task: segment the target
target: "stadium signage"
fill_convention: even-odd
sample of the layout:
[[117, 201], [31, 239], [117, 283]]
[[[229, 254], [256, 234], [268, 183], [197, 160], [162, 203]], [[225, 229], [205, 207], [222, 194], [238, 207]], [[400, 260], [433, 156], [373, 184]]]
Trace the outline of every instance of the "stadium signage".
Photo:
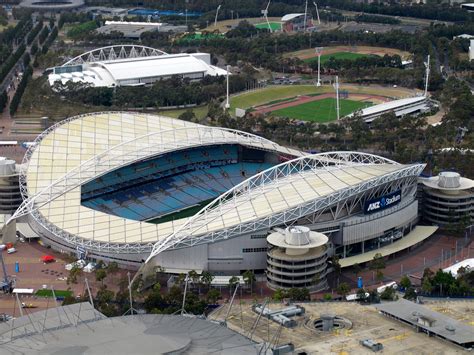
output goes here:
[[380, 211], [393, 206], [397, 204], [401, 201], [401, 190], [396, 191], [381, 197], [367, 201], [364, 207], [364, 213], [367, 214]]

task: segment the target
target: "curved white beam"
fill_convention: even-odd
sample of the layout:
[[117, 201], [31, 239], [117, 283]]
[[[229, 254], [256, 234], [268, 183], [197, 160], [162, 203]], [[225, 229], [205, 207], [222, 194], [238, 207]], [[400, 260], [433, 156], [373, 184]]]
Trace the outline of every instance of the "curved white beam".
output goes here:
[[[202, 209], [173, 233], [155, 244], [147, 262], [153, 257], [167, 249], [198, 244], [202, 242], [207, 243], [210, 238], [214, 241], [227, 238], [233, 234], [231, 227], [221, 231], [205, 232], [204, 227], [220, 216], [228, 209], [236, 208], [238, 198], [248, 201], [264, 192], [267, 186], [290, 175], [296, 175], [312, 171], [316, 173], [322, 169], [326, 170], [330, 169], [335, 170], [350, 166], [386, 164], [397, 165], [401, 164], [382, 157], [370, 154], [354, 152], [329, 152], [300, 157], [270, 168], [249, 178], [214, 200]], [[291, 210], [298, 210], [303, 204], [313, 204], [315, 208], [321, 208], [338, 202], [339, 193], [342, 199], [347, 199], [349, 191], [360, 193], [359, 185], [366, 187], [365, 182], [358, 185], [337, 191], [330, 195], [313, 201], [306, 201], [301, 205], [291, 208], [286, 211], [272, 214], [268, 220], [279, 220], [279, 224], [305, 216], [300, 213], [294, 214]], [[418, 176], [424, 166], [420, 164], [405, 168], [369, 181], [373, 182], [384, 181], [392, 176], [398, 178], [406, 176], [400, 176], [399, 171], [414, 173]], [[267, 223], [256, 219], [250, 222], [254, 226], [247, 230], [248, 232], [266, 227], [271, 227], [273, 222]], [[242, 224], [237, 227], [241, 233], [243, 228]], [[282, 212], [285, 217], [281, 219]]]
[[[43, 206], [69, 191], [107, 173], [123, 166], [132, 164], [137, 161], [145, 159], [174, 150], [190, 147], [217, 144], [237, 144], [248, 145], [266, 150], [282, 150], [283, 148], [264, 138], [238, 130], [223, 128], [200, 126], [186, 127], [174, 128], [157, 132], [152, 132], [121, 143], [110, 148], [103, 152], [88, 159], [52, 183], [33, 195], [27, 197], [7, 222], [27, 214]], [[31, 156], [32, 152], [28, 152], [27, 156]], [[25, 176], [21, 181], [27, 181]], [[23, 188], [22, 193], [26, 192]]]
[[95, 49], [84, 53], [66, 62], [61, 66], [67, 66], [79, 64], [110, 60], [115, 60], [128, 58], [147, 57], [151, 56], [168, 55], [166, 52], [150, 47], [138, 45], [113, 45]]

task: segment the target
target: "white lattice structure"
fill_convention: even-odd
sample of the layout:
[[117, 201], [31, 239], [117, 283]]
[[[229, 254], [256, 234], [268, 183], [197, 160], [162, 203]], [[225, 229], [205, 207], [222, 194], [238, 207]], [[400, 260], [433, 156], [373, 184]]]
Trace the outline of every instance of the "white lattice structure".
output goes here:
[[402, 179], [409, 178], [413, 184], [424, 167], [423, 163], [405, 166], [384, 158], [368, 154], [353, 152], [331, 152], [301, 157], [266, 170], [246, 180], [212, 202], [182, 225], [171, 235], [156, 243], [150, 256], [147, 261], [165, 250], [172, 248], [187, 247], [203, 243], [210, 243], [251, 232], [287, 224], [335, 205], [343, 206], [345, 202], [359, 196], [351, 205], [355, 206], [362, 198], [367, 199], [371, 191], [375, 191], [381, 186], [399, 184]]
[[[104, 255], [122, 262], [135, 255], [135, 264], [144, 258], [150, 261], [165, 254], [174, 261], [182, 257], [173, 257], [174, 252], [198, 250], [200, 254], [194, 258], [203, 260], [213, 253], [202, 248], [233, 240], [237, 251], [243, 247], [239, 243], [251, 234], [297, 223], [311, 225], [330, 220], [332, 230], [343, 222], [347, 225], [346, 230], [357, 227], [355, 224], [380, 224], [383, 218], [393, 217], [387, 223], [411, 226], [418, 213], [415, 197], [417, 177], [423, 169], [423, 164], [403, 165], [375, 155], [353, 152], [333, 152], [311, 155], [292, 149], [283, 147], [266, 139], [237, 130], [209, 127], [161, 116], [122, 112], [102, 112], [73, 117], [51, 127], [38, 137], [25, 155], [20, 176], [20, 185], [24, 201], [12, 218], [28, 215], [31, 227], [56, 248], [73, 250], [79, 247], [99, 257]], [[217, 198], [193, 216], [155, 224], [128, 219], [85, 207], [81, 203], [81, 186], [122, 167], [175, 151], [196, 147], [222, 145], [238, 145], [273, 153], [285, 157], [297, 157], [250, 177]], [[399, 190], [402, 200], [399, 205], [372, 215], [363, 215], [361, 211], [366, 201], [394, 192]], [[352, 232], [358, 242], [372, 238], [371, 234], [363, 234], [361, 239]], [[205, 269], [205, 261], [196, 266]], [[357, 215], [360, 221], [348, 220]]]
[[160, 116], [119, 112], [103, 112], [73, 117], [54, 125], [40, 135], [25, 155], [20, 176], [20, 185], [24, 201], [12, 217], [13, 219], [30, 213], [40, 225], [57, 237], [73, 245], [81, 245], [90, 250], [104, 250], [117, 253], [150, 251], [154, 242], [172, 233], [182, 220], [166, 222], [158, 225], [129, 220], [87, 208], [81, 205], [81, 185], [120, 167], [131, 164], [137, 161], [175, 150], [199, 146], [222, 144], [239, 144], [295, 156], [303, 153], [283, 147], [263, 138], [240, 131], [203, 126], [188, 122]]
[[199, 80], [207, 76], [227, 75], [227, 71], [211, 64], [210, 54], [204, 53], [190, 53], [169, 54], [154, 48], [135, 45], [117, 45], [95, 49], [84, 53], [69, 60], [61, 66], [48, 69], [50, 73], [48, 77], [50, 85], [54, 86], [58, 82], [65, 85], [69, 82], [87, 84], [98, 87], [135, 86], [148, 85], [162, 79], [167, 79], [175, 75], [194, 80]]
[[87, 52], [86, 52], [71, 59], [61, 66], [67, 66], [104, 61], [110, 61], [122, 59], [128, 59], [150, 57], [163, 55], [167, 55], [167, 53], [158, 49], [145, 46], [135, 45], [114, 45], [95, 49]]

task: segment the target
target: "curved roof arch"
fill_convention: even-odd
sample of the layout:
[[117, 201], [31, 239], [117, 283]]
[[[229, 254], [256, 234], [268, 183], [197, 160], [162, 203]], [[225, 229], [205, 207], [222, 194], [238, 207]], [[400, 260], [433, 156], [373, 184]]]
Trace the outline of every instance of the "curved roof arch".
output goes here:
[[[289, 222], [322, 208], [335, 204], [369, 189], [391, 181], [410, 176], [418, 176], [424, 168], [423, 163], [406, 166], [385, 158], [370, 154], [354, 152], [329, 152], [300, 157], [273, 167], [251, 177], [217, 198], [180, 226], [174, 233], [156, 243], [146, 262], [166, 249], [183, 247], [225, 239], [244, 232], [249, 232]], [[256, 203], [251, 202], [259, 200], [268, 209], [262, 214]], [[300, 194], [298, 187], [306, 190], [304, 195]], [[290, 200], [288, 196], [292, 194], [297, 198]], [[324, 181], [334, 179], [330, 185]], [[320, 182], [320, 188], [313, 188]], [[241, 211], [247, 210], [247, 216]], [[279, 193], [271, 196], [275, 191]]]
[[47, 186], [33, 194], [29, 194], [12, 216], [9, 221], [27, 214], [43, 206], [69, 191], [92, 180], [119, 168], [133, 163], [175, 150], [192, 147], [216, 144], [237, 144], [248, 145], [266, 150], [278, 149], [278, 145], [269, 140], [243, 131], [225, 128], [198, 126], [172, 128], [156, 132], [148, 133], [120, 143], [84, 161]]
[[113, 45], [95, 49], [84, 53], [69, 60], [61, 66], [68, 66], [89, 63], [108, 61], [112, 61], [121, 59], [136, 58], [148, 57], [164, 55], [169, 55], [166, 52], [150, 47], [138, 45]]
[[137, 253], [150, 252], [154, 242], [172, 233], [185, 219], [154, 224], [127, 219], [87, 208], [81, 204], [81, 184], [125, 165], [170, 151], [211, 144], [241, 144], [264, 150], [274, 151], [284, 155], [299, 156], [305, 154], [299, 151], [283, 147], [264, 138], [236, 130], [207, 127], [193, 123], [162, 116], [129, 112], [102, 112], [72, 117], [49, 128], [38, 137], [25, 155], [20, 174], [20, 186], [24, 202], [13, 218], [29, 213], [38, 224], [57, 237], [73, 245], [82, 245], [88, 250], [105, 251], [117, 253]]

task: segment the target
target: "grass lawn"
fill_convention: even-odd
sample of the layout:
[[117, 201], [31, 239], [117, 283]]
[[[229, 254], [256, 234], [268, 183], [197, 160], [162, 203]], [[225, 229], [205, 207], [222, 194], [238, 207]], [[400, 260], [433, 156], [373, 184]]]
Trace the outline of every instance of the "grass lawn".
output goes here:
[[[36, 296], [43, 297], [53, 297], [53, 295], [52, 290], [48, 289], [39, 289], [35, 294]], [[64, 297], [73, 296], [73, 295], [72, 291], [68, 290], [55, 290], [54, 292], [56, 297]]]
[[168, 117], [177, 118], [183, 113], [189, 110], [193, 111], [196, 117], [199, 119], [205, 118], [208, 112], [208, 107], [209, 106], [205, 105], [204, 106], [200, 106], [187, 109], [162, 110], [158, 112], [159, 115], [168, 116]]
[[204, 207], [213, 201], [215, 199], [209, 199], [191, 207], [183, 209], [183, 210], [160, 217], [146, 221], [150, 223], [157, 224], [164, 223], [170, 221], [193, 216], [197, 213]]
[[272, 31], [277, 31], [281, 30], [281, 25], [283, 25], [279, 22], [269, 22], [269, 24], [265, 22], [263, 23], [255, 24], [254, 26], [259, 29], [268, 29], [270, 24], [270, 27]]
[[[337, 53], [322, 55], [321, 58], [321, 64], [323, 64], [327, 62], [332, 57], [333, 57], [338, 60], [353, 60], [369, 56], [368, 54], [355, 53], [349, 52], [337, 52]], [[304, 60], [304, 62], [310, 62], [317, 61], [317, 56], [310, 58]]]
[[[281, 109], [272, 112], [275, 116], [285, 117], [308, 121], [313, 121], [322, 123], [337, 120], [336, 105], [336, 99], [332, 98], [327, 98], [318, 101], [314, 101], [291, 107]], [[359, 109], [367, 107], [369, 104], [366, 102], [361, 102], [342, 99], [340, 101], [340, 116], [342, 117], [351, 113]]]
[[335, 89], [327, 87], [317, 87], [313, 85], [281, 85], [277, 86], [271, 86], [258, 90], [244, 93], [230, 98], [231, 110], [231, 114], [235, 114], [235, 108], [248, 109], [252, 107], [287, 98], [292, 98], [298, 95], [303, 95], [328, 92]]

